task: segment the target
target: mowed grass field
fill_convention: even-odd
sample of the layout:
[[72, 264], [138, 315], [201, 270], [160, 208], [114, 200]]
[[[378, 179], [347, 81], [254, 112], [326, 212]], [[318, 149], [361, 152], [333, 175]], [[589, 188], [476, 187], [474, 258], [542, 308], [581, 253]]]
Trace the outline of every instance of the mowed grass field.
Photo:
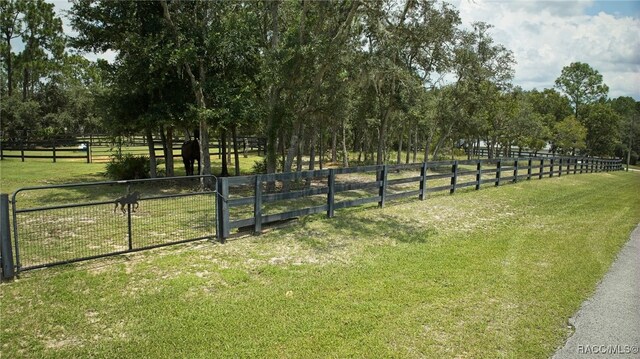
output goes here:
[[[334, 219], [313, 215], [257, 236], [238, 237], [223, 245], [205, 241], [24, 273], [16, 282], [0, 284], [0, 356], [10, 358], [66, 358], [75, 357], [118, 358], [164, 357], [174, 358], [257, 357], [540, 358], [549, 357], [571, 333], [566, 322], [593, 291], [640, 218], [640, 172], [617, 172], [562, 176], [449, 195], [433, 196], [424, 201], [391, 202], [384, 208], [355, 208], [337, 211]], [[3, 193], [28, 184], [76, 182], [78, 178], [100, 180], [100, 166], [76, 163], [38, 164], [1, 162], [0, 171]]]

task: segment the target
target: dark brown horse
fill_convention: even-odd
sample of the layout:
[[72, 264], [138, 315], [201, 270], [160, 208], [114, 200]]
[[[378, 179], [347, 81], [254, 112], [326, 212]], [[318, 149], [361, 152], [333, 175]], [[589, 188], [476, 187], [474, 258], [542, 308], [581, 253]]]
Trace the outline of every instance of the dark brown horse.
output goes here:
[[182, 156], [183, 162], [185, 166], [186, 174], [188, 176], [194, 175], [194, 164], [197, 159], [198, 163], [198, 172], [195, 174], [200, 174], [200, 148], [199, 143], [197, 139], [185, 141], [182, 146]]

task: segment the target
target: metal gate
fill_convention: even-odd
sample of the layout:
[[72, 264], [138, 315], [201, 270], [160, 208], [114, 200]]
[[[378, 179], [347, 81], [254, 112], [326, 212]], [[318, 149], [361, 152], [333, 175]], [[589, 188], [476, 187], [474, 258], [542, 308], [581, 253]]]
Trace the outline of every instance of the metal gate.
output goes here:
[[217, 179], [213, 176], [193, 176], [154, 179], [54, 185], [21, 188], [11, 196], [12, 210], [13, 249], [16, 272], [114, 255], [203, 239], [214, 239], [216, 235], [216, 193]]

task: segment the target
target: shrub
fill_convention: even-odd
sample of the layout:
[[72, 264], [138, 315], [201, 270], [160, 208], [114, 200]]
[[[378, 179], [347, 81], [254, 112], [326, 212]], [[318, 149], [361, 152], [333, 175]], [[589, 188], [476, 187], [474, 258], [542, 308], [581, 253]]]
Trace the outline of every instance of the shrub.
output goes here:
[[[255, 174], [266, 174], [267, 172], [267, 160], [265, 156], [261, 161], [255, 161], [253, 166], [251, 171]], [[277, 165], [276, 172], [280, 172], [283, 170], [284, 166], [284, 162], [281, 158], [277, 161]]]
[[113, 180], [125, 180], [149, 178], [150, 170], [150, 165], [149, 158], [145, 156], [135, 156], [131, 154], [125, 154], [123, 155], [114, 155], [106, 166], [106, 176]]

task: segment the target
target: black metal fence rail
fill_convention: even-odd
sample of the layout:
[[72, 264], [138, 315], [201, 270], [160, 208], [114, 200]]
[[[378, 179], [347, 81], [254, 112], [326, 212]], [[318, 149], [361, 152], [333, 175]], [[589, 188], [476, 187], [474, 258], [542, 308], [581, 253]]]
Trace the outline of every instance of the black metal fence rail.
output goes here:
[[[566, 157], [540, 158], [528, 157], [524, 158], [504, 158], [492, 160], [442, 161], [404, 165], [383, 165], [249, 176], [220, 178], [218, 184], [218, 237], [222, 242], [231, 235], [232, 230], [239, 229], [260, 233], [263, 225], [302, 216], [325, 212], [329, 218], [335, 216], [335, 210], [374, 203], [381, 207], [388, 201], [414, 197], [424, 201], [428, 193], [447, 191], [451, 194], [462, 188], [472, 187], [476, 190], [487, 184], [499, 186], [505, 183], [572, 174], [622, 170], [621, 160]], [[349, 174], [357, 174], [363, 177], [339, 179]], [[273, 205], [280, 202], [288, 202], [283, 206]], [[340, 196], [349, 192], [353, 196]], [[270, 207], [276, 211], [265, 212]], [[291, 200], [303, 200], [296, 204]]]
[[[2, 264], [14, 267], [9, 273], [81, 261], [204, 239], [216, 238], [215, 176], [192, 176], [142, 180], [85, 183], [21, 188], [11, 196], [13, 241], [7, 246], [12, 253], [2, 253]], [[9, 229], [3, 221], [3, 240]], [[211, 182], [210, 187], [202, 186], [203, 181]], [[5, 208], [3, 204], [2, 211], [4, 216]]]

